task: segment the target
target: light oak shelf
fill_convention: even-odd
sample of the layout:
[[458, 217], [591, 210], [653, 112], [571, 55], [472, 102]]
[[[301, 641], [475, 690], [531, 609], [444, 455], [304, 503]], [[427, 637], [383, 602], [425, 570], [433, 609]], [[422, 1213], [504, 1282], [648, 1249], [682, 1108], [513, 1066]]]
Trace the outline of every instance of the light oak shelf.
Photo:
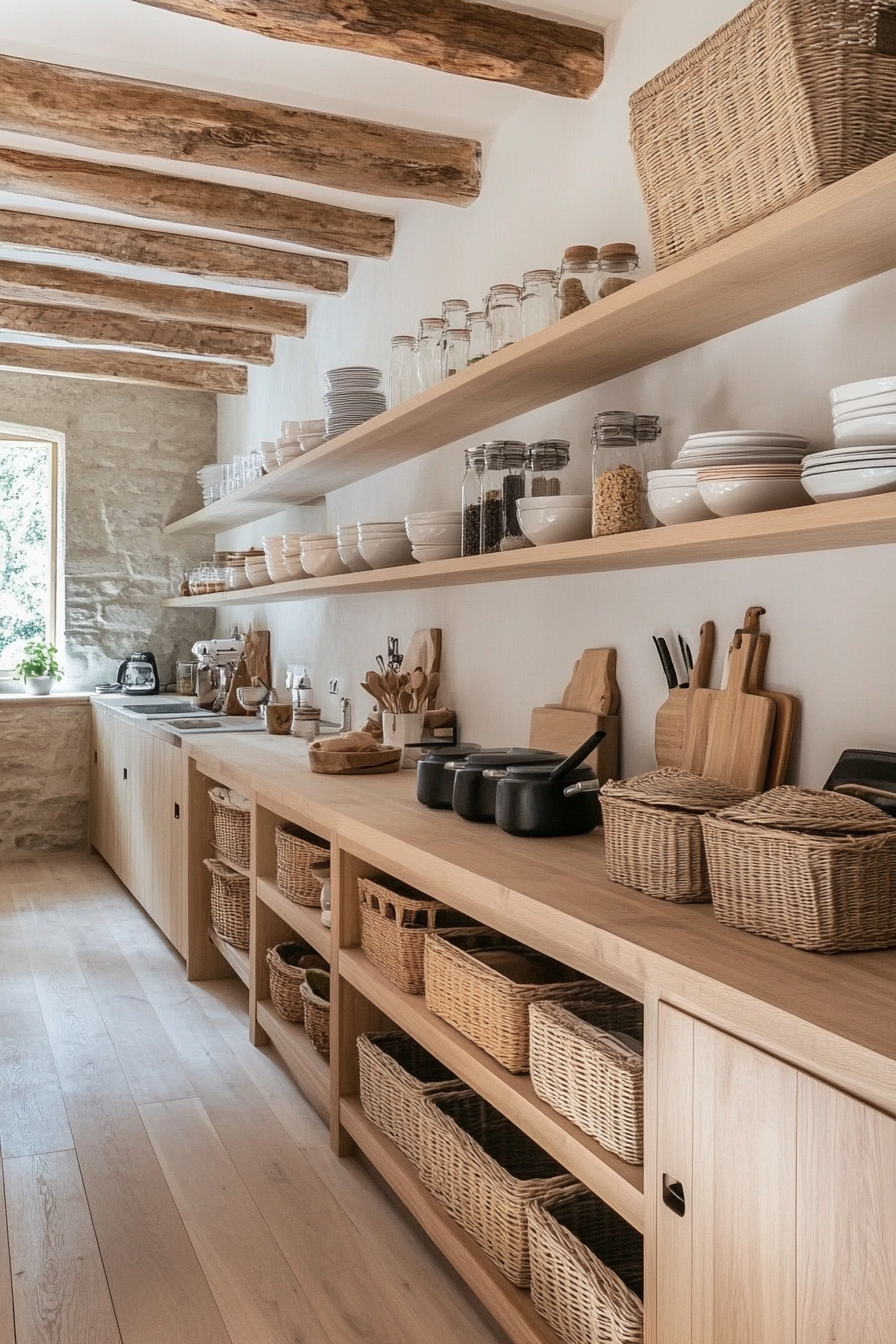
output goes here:
[[218, 950], [244, 984], [248, 987], [250, 982], [249, 958], [248, 953], [233, 946], [224, 939], [210, 925], [209, 930], [209, 939]]
[[423, 1186], [411, 1164], [394, 1144], [365, 1117], [358, 1098], [352, 1097], [340, 1101], [341, 1123], [364, 1155], [386, 1181], [423, 1229], [515, 1344], [559, 1344], [559, 1338], [536, 1311], [529, 1294], [509, 1282], [473, 1240]]
[[251, 878], [250, 869], [237, 863], [215, 846], [212, 846], [214, 857], [229, 867], [235, 872], [244, 877]]
[[415, 564], [324, 579], [308, 579], [207, 596], [171, 598], [162, 603], [169, 607], [244, 606], [345, 595], [409, 590], [650, 567], [875, 545], [896, 541], [896, 494], [885, 494], [803, 507], [724, 518], [497, 554]]
[[554, 401], [582, 391], [818, 297], [896, 267], [896, 155], [892, 155], [710, 247], [490, 357], [215, 503], [165, 527], [166, 533], [215, 532], [263, 518], [283, 508], [308, 501]]
[[260, 1000], [256, 1006], [256, 1019], [267, 1034], [273, 1046], [289, 1069], [298, 1086], [324, 1120], [328, 1122], [330, 1111], [330, 1070], [328, 1062], [318, 1053], [301, 1025], [287, 1022], [277, 1014], [269, 1000]]
[[397, 988], [357, 949], [339, 950], [339, 974], [350, 982], [358, 991], [501, 1112], [640, 1231], [644, 1230], [643, 1168], [626, 1163], [613, 1155], [537, 1097], [529, 1075], [512, 1075], [487, 1054], [427, 1009], [423, 996], [407, 995]]
[[331, 958], [331, 937], [330, 930], [321, 923], [319, 908], [304, 907], [286, 898], [269, 878], [258, 877], [256, 885], [257, 897], [329, 962]]

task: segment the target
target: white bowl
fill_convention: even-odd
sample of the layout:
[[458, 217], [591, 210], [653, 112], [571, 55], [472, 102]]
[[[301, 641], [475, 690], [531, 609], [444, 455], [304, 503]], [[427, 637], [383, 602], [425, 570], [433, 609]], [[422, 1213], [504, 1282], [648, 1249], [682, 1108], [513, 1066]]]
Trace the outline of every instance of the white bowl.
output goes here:
[[319, 543], [335, 546], [338, 540], [336, 534], [302, 534], [299, 539], [302, 548]]
[[331, 548], [319, 548], [302, 551], [302, 565], [307, 573], [313, 577], [330, 577], [349, 572], [339, 555], [338, 550], [335, 546]]
[[705, 503], [700, 495], [696, 480], [667, 484], [651, 481], [648, 488], [647, 499], [651, 512], [657, 520], [667, 526], [690, 522], [705, 521], [715, 516]]
[[698, 482], [698, 490], [703, 501], [714, 514], [724, 517], [802, 506], [810, 502], [799, 478], [732, 478]]
[[354, 544], [339, 544], [338, 549], [338, 554], [348, 570], [354, 573], [369, 571], [371, 567], [361, 554], [356, 540]]
[[290, 556], [285, 559], [283, 568], [288, 579], [301, 579], [307, 576], [307, 572], [300, 556]]
[[266, 559], [266, 567], [272, 582], [277, 583], [285, 581], [290, 577], [284, 562], [281, 557], [268, 556]]
[[453, 522], [441, 524], [412, 523], [409, 518], [406, 528], [407, 535], [413, 545], [449, 545], [460, 541], [462, 530], [461, 524]]
[[572, 509], [577, 510], [586, 509], [590, 511], [592, 503], [591, 495], [568, 495], [523, 497], [517, 501], [518, 514], [525, 511], [537, 511], [548, 507], [553, 511]]
[[229, 567], [225, 568], [226, 580], [225, 586], [228, 591], [235, 591], [245, 589], [251, 586], [250, 581], [244, 569], [246, 568]]
[[360, 522], [357, 525], [359, 535], [384, 535], [388, 534], [405, 535], [405, 520], [400, 520]]
[[879, 446], [896, 444], [896, 412], [886, 415], [882, 414], [861, 418], [839, 421], [834, 424], [834, 441], [837, 446], [851, 447]]
[[816, 472], [803, 479], [803, 486], [816, 502], [834, 501], [853, 497], [881, 494], [896, 490], [896, 464], [884, 467], [864, 467], [852, 469], [834, 469], [829, 472]]
[[896, 394], [896, 376], [875, 378], [838, 386], [830, 390], [829, 396], [832, 406], [837, 406], [845, 402], [849, 402], [866, 397], [877, 397], [889, 394]]
[[415, 561], [422, 563], [439, 560], [446, 560], [460, 557], [462, 548], [460, 540], [455, 544], [413, 546], [412, 555]]
[[390, 537], [366, 537], [362, 535], [359, 542], [360, 554], [374, 570], [404, 565], [412, 562], [412, 546], [406, 536]]
[[407, 515], [405, 519], [405, 524], [447, 524], [454, 523], [462, 525], [462, 513], [458, 510], [451, 511], [439, 511], [417, 512]]
[[554, 501], [550, 503], [539, 502], [539, 507], [519, 508], [524, 501], [520, 500], [518, 504], [518, 516], [521, 529], [524, 535], [537, 546], [584, 539], [591, 536], [592, 511], [589, 499], [587, 507], [558, 507]]

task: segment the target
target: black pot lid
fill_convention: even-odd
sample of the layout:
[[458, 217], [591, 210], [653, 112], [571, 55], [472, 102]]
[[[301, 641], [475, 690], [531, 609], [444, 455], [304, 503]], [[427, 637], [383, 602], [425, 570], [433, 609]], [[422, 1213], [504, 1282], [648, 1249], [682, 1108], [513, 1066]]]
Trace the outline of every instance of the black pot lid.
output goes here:
[[480, 769], [510, 766], [510, 762], [525, 761], [528, 765], [543, 764], [553, 766], [560, 763], [565, 758], [557, 753], [526, 748], [511, 748], [474, 753], [466, 758], [465, 765], [473, 768]]
[[481, 745], [472, 743], [458, 743], [429, 749], [426, 754], [421, 760], [427, 762], [440, 762], [465, 758], [473, 753], [481, 751]]
[[[508, 775], [515, 779], [535, 781], [548, 779], [556, 764], [566, 758], [560, 757], [557, 762], [544, 764], [508, 765]], [[581, 765], [568, 772], [558, 783], [563, 785], [597, 777], [593, 769], [589, 766]]]

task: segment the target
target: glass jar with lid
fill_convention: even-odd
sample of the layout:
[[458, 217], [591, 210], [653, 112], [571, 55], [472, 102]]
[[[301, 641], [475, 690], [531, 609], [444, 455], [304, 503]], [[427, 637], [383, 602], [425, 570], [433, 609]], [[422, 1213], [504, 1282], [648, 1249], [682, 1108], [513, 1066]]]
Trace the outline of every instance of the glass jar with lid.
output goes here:
[[485, 454], [482, 445], [465, 450], [465, 471], [462, 486], [462, 556], [474, 556], [480, 554], [481, 506], [482, 476], [485, 463]]
[[444, 329], [443, 318], [425, 318], [420, 320], [417, 343], [417, 365], [418, 379], [422, 391], [439, 384], [442, 377], [442, 340]]
[[417, 369], [416, 344], [415, 337], [408, 335], [392, 337], [390, 355], [389, 400], [392, 408], [420, 391]]
[[442, 318], [445, 325], [445, 330], [463, 329], [466, 325], [469, 305], [466, 300], [456, 299], [444, 300], [442, 306]]
[[597, 536], [611, 535], [641, 530], [648, 524], [649, 517], [646, 499], [646, 474], [642, 449], [637, 440], [634, 413], [613, 411], [599, 414], [595, 418], [592, 437], [593, 457], [593, 484], [592, 535]]
[[526, 448], [524, 443], [517, 441], [504, 441], [502, 457], [502, 485], [503, 533], [499, 549], [510, 550], [527, 544], [522, 532], [517, 510], [517, 501], [525, 496], [525, 478]]
[[590, 305], [598, 297], [599, 277], [599, 251], [597, 247], [586, 245], [577, 245], [566, 248], [559, 271], [559, 288], [560, 316], [565, 317]]
[[639, 256], [635, 244], [625, 243], [615, 243], [602, 246], [599, 250], [599, 286], [598, 297], [604, 298], [634, 283], [639, 277]]
[[570, 449], [569, 440], [543, 440], [528, 445], [526, 452], [526, 473], [525, 492], [527, 497], [544, 497], [564, 495], [570, 493], [568, 484]]
[[520, 333], [520, 287], [509, 284], [499, 284], [492, 286], [486, 301], [487, 345], [488, 353], [494, 353], [518, 340]]
[[466, 326], [469, 334], [468, 359], [468, 365], [477, 362], [488, 354], [486, 313], [483, 311], [468, 312]]
[[542, 269], [529, 271], [524, 274], [520, 301], [521, 319], [521, 335], [526, 337], [546, 328], [556, 321], [559, 315], [557, 277], [555, 271]]
[[524, 493], [525, 444], [520, 441], [488, 441], [483, 445], [484, 463], [481, 482], [480, 554], [499, 552], [506, 538], [521, 537], [521, 532], [516, 510], [516, 502]]
[[442, 364], [442, 378], [447, 378], [467, 368], [470, 337], [468, 329], [464, 328], [446, 329], [443, 339]]

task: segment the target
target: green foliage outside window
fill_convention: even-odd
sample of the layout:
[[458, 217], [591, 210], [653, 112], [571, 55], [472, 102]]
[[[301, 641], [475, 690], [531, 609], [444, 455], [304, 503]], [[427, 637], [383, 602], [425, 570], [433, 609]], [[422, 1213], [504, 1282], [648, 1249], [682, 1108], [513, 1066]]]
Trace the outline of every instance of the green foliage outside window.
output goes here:
[[22, 655], [27, 640], [46, 640], [50, 582], [49, 506], [51, 485], [50, 454], [45, 445], [0, 442], [0, 667], [8, 667]]

